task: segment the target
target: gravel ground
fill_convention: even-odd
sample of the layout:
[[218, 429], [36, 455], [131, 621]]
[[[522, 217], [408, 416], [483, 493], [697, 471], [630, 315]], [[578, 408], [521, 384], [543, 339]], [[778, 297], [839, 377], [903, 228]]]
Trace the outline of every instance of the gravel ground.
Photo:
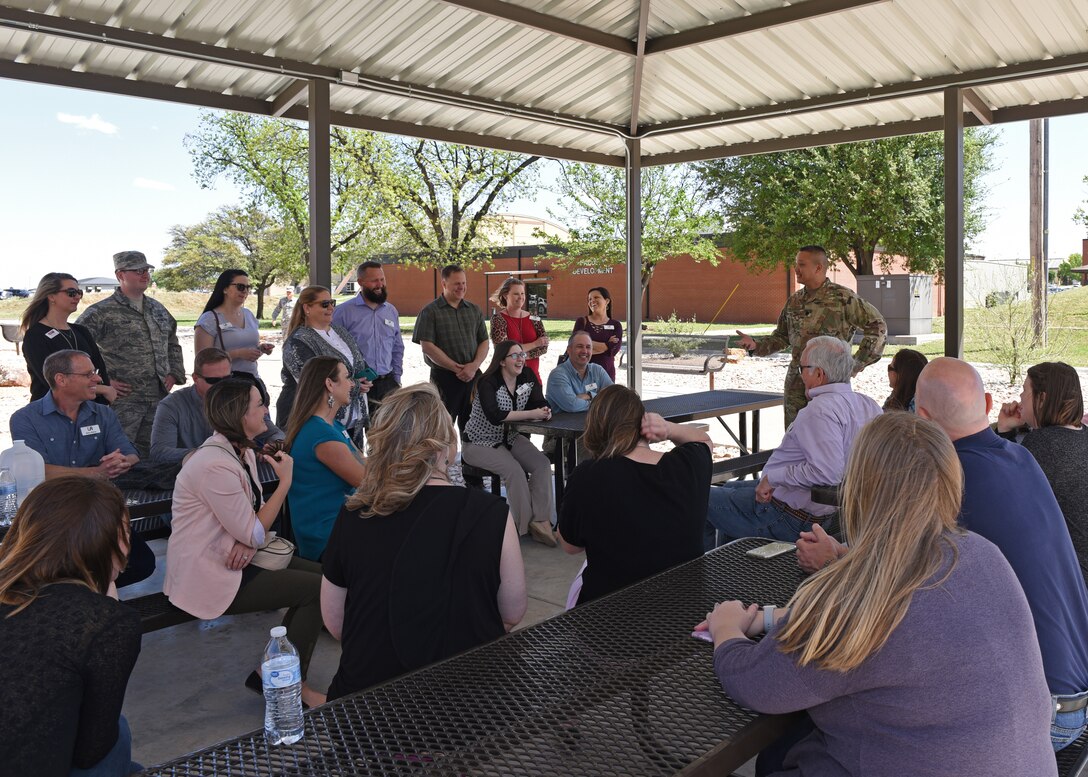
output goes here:
[[[768, 358], [747, 358], [737, 365], [729, 365], [716, 376], [716, 388], [781, 391], [784, 375], [789, 359], [784, 353]], [[23, 380], [24, 386], [0, 388], [0, 449], [9, 447], [11, 443], [8, 420], [11, 414], [30, 400], [24, 361], [11, 344], [4, 342], [0, 352], [0, 369]], [[706, 376], [691, 376], [655, 373], [643, 373], [643, 394], [648, 397], [680, 394], [706, 390], [709, 384]], [[889, 358], [869, 367], [854, 380], [854, 389], [869, 395], [882, 404], [889, 392], [886, 369]], [[976, 365], [994, 398], [995, 410], [991, 418], [996, 420], [996, 410], [1001, 403], [1019, 397], [1020, 386], [1009, 387], [1003, 369], [985, 365]], [[274, 401], [281, 387], [279, 348], [280, 336], [270, 334], [266, 337], [277, 345], [277, 349], [259, 361], [260, 370]], [[404, 379], [407, 384], [428, 380], [428, 370], [419, 347], [406, 338]], [[776, 444], [781, 435], [781, 412], [765, 411], [763, 447]], [[193, 361], [193, 337], [191, 332], [180, 335], [186, 364], [190, 369]], [[553, 345], [553, 352], [543, 357], [541, 367], [545, 376], [555, 365], [560, 352], [557, 345]], [[711, 433], [717, 442], [725, 443], [724, 434], [712, 426]], [[1081, 369], [1082, 381], [1088, 380], [1088, 371]], [[626, 382], [621, 374], [619, 382]]]

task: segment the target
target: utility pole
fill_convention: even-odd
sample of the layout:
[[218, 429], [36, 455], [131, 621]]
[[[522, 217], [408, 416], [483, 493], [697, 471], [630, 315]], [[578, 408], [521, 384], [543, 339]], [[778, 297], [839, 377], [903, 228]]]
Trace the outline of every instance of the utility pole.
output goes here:
[[1045, 145], [1043, 120], [1030, 120], [1029, 125], [1029, 189], [1030, 195], [1029, 214], [1029, 238], [1033, 336], [1035, 345], [1045, 346], [1047, 339], [1046, 331], [1048, 275], [1047, 258], [1045, 252], [1044, 217], [1045, 196], [1044, 177], [1044, 153]]

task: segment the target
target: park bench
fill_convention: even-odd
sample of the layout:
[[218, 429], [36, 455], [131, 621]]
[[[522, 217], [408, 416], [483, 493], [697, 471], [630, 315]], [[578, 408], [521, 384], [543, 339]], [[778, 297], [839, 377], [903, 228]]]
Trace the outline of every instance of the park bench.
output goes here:
[[[715, 390], [715, 374], [721, 371], [731, 358], [726, 351], [729, 338], [722, 336], [673, 335], [650, 334], [643, 334], [642, 370], [649, 372], [695, 375], [708, 375], [709, 390]], [[620, 351], [619, 368], [625, 368], [627, 363], [627, 348]], [[694, 346], [686, 351], [684, 346]]]

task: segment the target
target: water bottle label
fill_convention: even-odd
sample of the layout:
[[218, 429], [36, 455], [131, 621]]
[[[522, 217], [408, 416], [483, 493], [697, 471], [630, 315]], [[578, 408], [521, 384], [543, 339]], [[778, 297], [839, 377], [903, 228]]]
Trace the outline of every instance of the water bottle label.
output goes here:
[[300, 665], [297, 659], [285, 665], [281, 662], [274, 669], [272, 661], [264, 663], [262, 670], [263, 686], [267, 689], [287, 688], [302, 682]]

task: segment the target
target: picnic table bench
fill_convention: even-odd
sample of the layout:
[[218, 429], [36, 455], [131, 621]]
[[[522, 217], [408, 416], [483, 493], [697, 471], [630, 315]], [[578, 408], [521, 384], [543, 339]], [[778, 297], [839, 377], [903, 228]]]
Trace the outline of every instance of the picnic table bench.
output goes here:
[[[721, 372], [728, 361], [727, 347], [729, 338], [724, 336], [668, 335], [644, 333], [642, 338], [643, 346], [641, 366], [643, 371], [672, 374], [708, 375], [709, 389], [715, 390], [715, 373]], [[627, 366], [627, 348], [620, 351], [619, 368]], [[685, 342], [693, 346], [689, 349], [670, 347], [679, 342]]]

